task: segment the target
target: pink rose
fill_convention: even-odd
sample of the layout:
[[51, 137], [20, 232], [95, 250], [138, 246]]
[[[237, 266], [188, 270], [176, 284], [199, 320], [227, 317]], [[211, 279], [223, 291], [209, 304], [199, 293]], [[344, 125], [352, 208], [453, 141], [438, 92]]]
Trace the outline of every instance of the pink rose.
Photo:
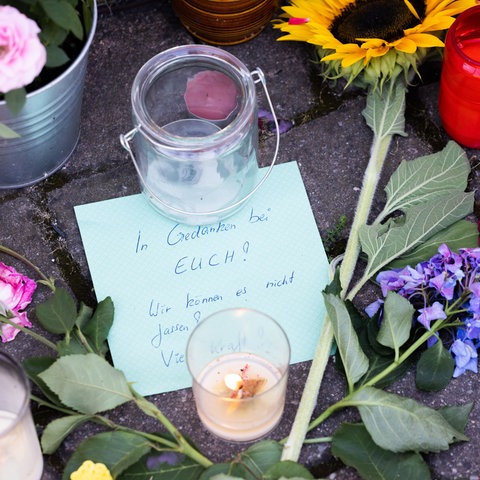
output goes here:
[[[29, 278], [18, 273], [15, 269], [0, 262], [0, 314], [10, 314], [14, 317], [8, 319], [24, 327], [31, 327], [32, 325], [28, 319], [24, 309], [29, 305], [36, 287], [36, 282]], [[1, 337], [3, 343], [13, 340], [19, 331], [10, 325], [1, 324]]]
[[30, 19], [13, 7], [9, 6], [0, 6], [0, 92], [4, 93], [16, 89], [29, 85], [42, 70], [46, 62], [46, 49], [40, 41], [38, 35], [40, 30], [36, 22]]

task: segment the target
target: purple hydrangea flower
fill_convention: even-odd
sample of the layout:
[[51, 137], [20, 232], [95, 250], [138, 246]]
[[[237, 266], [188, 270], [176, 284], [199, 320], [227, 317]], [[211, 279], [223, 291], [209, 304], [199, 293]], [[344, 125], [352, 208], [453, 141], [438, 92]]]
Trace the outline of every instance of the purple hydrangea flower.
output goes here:
[[455, 359], [455, 365], [456, 365], [453, 376], [455, 378], [461, 375], [468, 370], [478, 374], [478, 354], [472, 341], [467, 339], [463, 340], [459, 338], [452, 344], [451, 351], [454, 355]]
[[423, 308], [418, 310], [420, 313], [417, 320], [422, 324], [428, 329], [430, 329], [430, 322], [435, 320], [442, 319], [442, 320], [448, 318], [444, 310], [444, 306], [438, 302], [434, 302], [432, 306]]

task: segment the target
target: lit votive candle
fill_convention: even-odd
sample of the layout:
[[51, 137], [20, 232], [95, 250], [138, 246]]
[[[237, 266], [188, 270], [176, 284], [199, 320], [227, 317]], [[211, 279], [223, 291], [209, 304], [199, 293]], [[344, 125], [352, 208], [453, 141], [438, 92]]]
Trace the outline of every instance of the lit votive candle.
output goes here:
[[43, 470], [43, 459], [39, 442], [30, 409], [30, 394], [28, 381], [25, 374], [18, 363], [4, 353], [0, 352], [0, 479], [11, 480], [40, 480]]
[[187, 364], [193, 379], [193, 390], [198, 414], [205, 427], [217, 436], [227, 440], [243, 442], [256, 440], [268, 434], [279, 422], [284, 409], [290, 353], [290, 348], [287, 336], [279, 324], [270, 317], [255, 310], [239, 308], [220, 311], [208, 317], [197, 326], [190, 336], [187, 347]]

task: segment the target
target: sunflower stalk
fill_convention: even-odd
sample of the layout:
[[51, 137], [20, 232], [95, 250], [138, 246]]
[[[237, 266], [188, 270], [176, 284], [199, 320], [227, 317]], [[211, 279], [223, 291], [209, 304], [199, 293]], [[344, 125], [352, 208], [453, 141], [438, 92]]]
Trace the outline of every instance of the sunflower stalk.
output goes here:
[[[360, 245], [359, 232], [362, 226], [367, 224], [375, 194], [387, 154], [394, 134], [404, 135], [404, 118], [406, 85], [403, 79], [397, 76], [395, 80], [390, 80], [382, 91], [372, 88], [368, 92], [367, 105], [363, 113], [367, 123], [373, 130], [374, 136], [370, 152], [370, 158], [365, 172], [361, 191], [346, 248], [340, 268], [340, 280], [342, 287], [342, 300], [346, 297], [348, 289], [356, 268], [360, 251]], [[333, 338], [333, 329], [327, 314], [324, 319], [323, 327], [293, 425], [282, 452], [282, 460], [298, 461], [303, 443], [308, 432], [311, 428], [310, 422], [313, 414], [330, 351]]]

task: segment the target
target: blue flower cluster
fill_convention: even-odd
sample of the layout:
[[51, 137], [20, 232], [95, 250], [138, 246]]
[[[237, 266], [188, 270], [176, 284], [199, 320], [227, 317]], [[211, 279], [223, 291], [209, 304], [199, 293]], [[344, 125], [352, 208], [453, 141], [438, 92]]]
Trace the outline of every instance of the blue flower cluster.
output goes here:
[[[390, 290], [396, 292], [409, 300], [416, 309], [415, 320], [429, 330], [432, 321], [445, 320], [445, 325], [451, 327], [452, 339], [450, 349], [455, 361], [454, 378], [469, 370], [478, 373], [478, 350], [480, 346], [480, 248], [460, 249], [458, 253], [452, 252], [444, 243], [430, 260], [417, 264], [415, 268], [409, 267], [380, 272], [376, 279], [380, 286], [384, 298]], [[371, 318], [382, 308], [383, 300], [379, 299], [367, 307], [366, 312]]]

